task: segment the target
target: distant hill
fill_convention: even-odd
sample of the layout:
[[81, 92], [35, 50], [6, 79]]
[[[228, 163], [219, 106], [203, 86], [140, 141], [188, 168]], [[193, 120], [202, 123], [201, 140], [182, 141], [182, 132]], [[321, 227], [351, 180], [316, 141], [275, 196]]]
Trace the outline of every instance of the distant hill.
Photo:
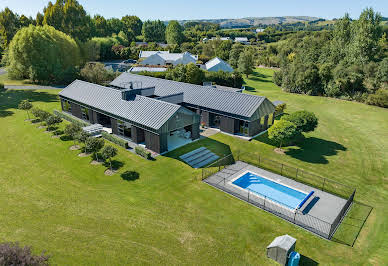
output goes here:
[[232, 28], [249, 27], [263, 25], [292, 24], [290, 23], [305, 22], [310, 22], [319, 20], [323, 20], [317, 17], [303, 16], [283, 16], [279, 17], [250, 17], [238, 19], [210, 19], [188, 20], [184, 20], [178, 21], [182, 24], [190, 21], [201, 22], [205, 22], [218, 23], [223, 28]]

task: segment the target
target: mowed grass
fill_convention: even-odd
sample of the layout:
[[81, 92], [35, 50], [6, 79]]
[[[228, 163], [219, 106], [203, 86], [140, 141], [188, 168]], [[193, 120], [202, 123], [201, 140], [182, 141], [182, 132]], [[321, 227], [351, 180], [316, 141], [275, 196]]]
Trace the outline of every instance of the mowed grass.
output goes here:
[[0, 83], [4, 84], [5, 85], [33, 85], [31, 81], [32, 80], [17, 80], [11, 79], [9, 78], [7, 73], [0, 75]]
[[[387, 150], [388, 114], [386, 110], [356, 103], [284, 93], [270, 82], [272, 71], [262, 70], [246, 83], [257, 90], [249, 92], [267, 96], [272, 100], [277, 99], [287, 101], [290, 111], [305, 109], [316, 112], [321, 124], [315, 132], [308, 135], [303, 147], [289, 147], [286, 155], [276, 155], [265, 136], [249, 142], [219, 133], [210, 139], [193, 143], [193, 148], [201, 146], [201, 142], [220, 155], [233, 151], [241, 150], [258, 153], [340, 181], [358, 188], [356, 199], [373, 206], [373, 210], [354, 247], [322, 239], [279, 218], [229, 196], [197, 180], [200, 173], [175, 158], [183, 151], [178, 151], [159, 157], [154, 161], [148, 161], [118, 147], [119, 155], [114, 159], [123, 163], [118, 173], [110, 177], [104, 175], [105, 166], [90, 165], [91, 157], [81, 158], [77, 156], [78, 151], [69, 151], [72, 142], [53, 138], [35, 125], [24, 121], [26, 113], [15, 109], [22, 99], [28, 98], [36, 105], [48, 110], [61, 107], [56, 97], [57, 91], [8, 91], [0, 94], [0, 196], [0, 225], [0, 241], [18, 241], [22, 244], [33, 246], [35, 252], [47, 251], [52, 257], [52, 263], [61, 265], [88, 264], [170, 264], [219, 265], [223, 264], [252, 265], [278, 265], [265, 257], [266, 247], [277, 235], [289, 234], [298, 239], [296, 250], [302, 254], [302, 265], [383, 265], [387, 263], [387, 184]], [[132, 181], [124, 181], [119, 175], [126, 170], [137, 171], [141, 177]]]

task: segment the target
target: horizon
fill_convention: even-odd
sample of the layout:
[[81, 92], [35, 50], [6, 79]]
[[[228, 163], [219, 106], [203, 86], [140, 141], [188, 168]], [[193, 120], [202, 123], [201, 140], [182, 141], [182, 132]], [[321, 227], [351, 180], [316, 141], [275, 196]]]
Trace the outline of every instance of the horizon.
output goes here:
[[[196, 1], [195, 5], [191, 7], [192, 12], [187, 14], [187, 6], [192, 3], [188, 1], [170, 0], [168, 5], [163, 1], [149, 0], [146, 6], [155, 6], [155, 8], [144, 8], [144, 3], [138, 2], [130, 2], [123, 0], [113, 0], [113, 4], [109, 5], [103, 0], [90, 1], [88, 0], [79, 0], [78, 2], [83, 6], [86, 12], [92, 16], [98, 14], [108, 18], [120, 18], [126, 15], [136, 15], [142, 20], [198, 20], [221, 19], [236, 19], [266, 17], [280, 17], [305, 16], [321, 18], [328, 20], [343, 17], [345, 13], [349, 13], [352, 19], [357, 19], [364, 8], [371, 7], [378, 12], [384, 17], [388, 17], [388, 6], [384, 0], [363, 0], [358, 2], [347, 0], [339, 2], [333, 0], [329, 0], [324, 3], [313, 3], [310, 1], [302, 0], [297, 4], [282, 0], [275, 5], [266, 2], [262, 3], [252, 0], [242, 0], [243, 4], [236, 5], [228, 4], [225, 5], [224, 1], [216, 0], [210, 2], [203, 0]], [[9, 8], [14, 12], [35, 18], [37, 12], [43, 12], [43, 8], [47, 5], [49, 1], [43, 0], [0, 0], [0, 9]], [[331, 6], [336, 5], [335, 11]]]

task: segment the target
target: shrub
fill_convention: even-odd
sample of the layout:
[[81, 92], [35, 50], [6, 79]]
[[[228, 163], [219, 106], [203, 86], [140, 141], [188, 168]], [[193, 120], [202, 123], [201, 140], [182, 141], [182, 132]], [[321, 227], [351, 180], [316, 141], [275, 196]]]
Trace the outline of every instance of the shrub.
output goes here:
[[25, 110], [27, 112], [28, 118], [29, 119], [30, 119], [29, 112], [29, 110], [34, 106], [27, 100], [23, 100], [19, 103], [18, 108], [18, 109]]
[[298, 131], [303, 132], [309, 132], [314, 131], [318, 124], [318, 120], [314, 113], [303, 110], [304, 111], [298, 111], [293, 113], [289, 115], [283, 116], [281, 120], [284, 120], [289, 121], [296, 125]]
[[275, 84], [280, 87], [282, 86], [283, 74], [282, 76], [283, 72], [282, 74], [281, 70], [277, 71], [275, 71], [273, 75], [273, 78], [272, 79]]
[[4, 90], [5, 88], [3, 83], [0, 83], [0, 91]]
[[74, 124], [76, 124], [81, 127], [89, 126], [91, 124], [87, 122], [73, 116], [69, 114], [67, 114], [63, 112], [57, 111], [59, 110], [55, 110], [53, 111], [54, 115], [58, 116], [63, 119], [68, 121]]
[[128, 143], [126, 140], [120, 138], [108, 133], [102, 130], [101, 135], [103, 138], [116, 144], [127, 149], [129, 148]]
[[381, 107], [388, 108], [388, 90], [380, 89], [374, 94], [370, 94], [367, 99], [366, 102], [367, 104]]
[[284, 103], [277, 105], [275, 108], [275, 115], [278, 115], [284, 113], [284, 111], [286, 108], [286, 103]]
[[39, 256], [37, 255], [33, 255], [29, 246], [21, 247], [16, 243], [0, 243], [0, 265], [37, 265], [35, 266], [42, 265], [48, 265], [49, 256], [48, 256], [43, 253]]
[[280, 120], [270, 127], [268, 131], [268, 135], [269, 139], [273, 140], [278, 144], [279, 148], [281, 148], [283, 144], [287, 144], [291, 141], [297, 136], [298, 132], [296, 125], [289, 121], [284, 120]]
[[138, 146], [135, 147], [135, 152], [141, 156], [149, 160], [152, 158], [151, 153], [152, 152], [147, 151], [145, 148]]
[[62, 120], [59, 116], [55, 115], [50, 115], [45, 119], [47, 120], [45, 120], [48, 127], [48, 131], [49, 131], [53, 128], [52, 127], [62, 122]]
[[117, 76], [113, 70], [109, 70], [105, 69], [104, 64], [100, 63], [88, 63], [81, 69], [80, 74], [83, 80], [93, 83], [103, 85], [105, 85], [111, 81]]
[[139, 177], [139, 173], [134, 171], [125, 171], [125, 172], [121, 174], [121, 176], [124, 180], [128, 181], [132, 181], [138, 179]]
[[103, 139], [91, 137], [87, 139], [85, 143], [85, 148], [87, 151], [91, 151], [95, 156], [97, 161], [98, 161], [98, 151], [99, 151], [103, 148], [105, 143]]
[[116, 156], [118, 152], [118, 151], [115, 147], [108, 145], [103, 148], [101, 154], [102, 152], [102, 157], [105, 159], [109, 159], [110, 169], [112, 172], [112, 160], [111, 162], [112, 157]]

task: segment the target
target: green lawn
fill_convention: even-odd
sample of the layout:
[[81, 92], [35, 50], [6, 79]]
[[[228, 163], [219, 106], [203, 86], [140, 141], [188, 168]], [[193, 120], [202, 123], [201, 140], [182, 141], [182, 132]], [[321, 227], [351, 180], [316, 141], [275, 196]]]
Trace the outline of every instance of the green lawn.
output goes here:
[[[357, 188], [356, 200], [372, 205], [374, 208], [353, 248], [339, 243], [322, 239], [281, 219], [218, 191], [196, 179], [201, 171], [192, 169], [175, 158], [191, 147], [186, 147], [149, 161], [119, 148], [119, 155], [114, 159], [123, 164], [118, 173], [110, 177], [104, 175], [105, 166], [90, 165], [91, 157], [79, 158], [76, 151], [69, 151], [72, 142], [53, 138], [35, 125], [24, 121], [26, 114], [14, 109], [22, 99], [29, 98], [33, 103], [47, 110], [61, 108], [55, 94], [59, 91], [9, 91], [0, 93], [0, 138], [2, 142], [0, 149], [0, 225], [0, 241], [14, 241], [33, 246], [36, 253], [45, 250], [52, 255], [52, 264], [165, 264], [181, 264], [214, 265], [225, 264], [278, 265], [266, 258], [265, 248], [276, 236], [288, 233], [298, 239], [296, 247], [302, 255], [302, 265], [330, 264], [349, 265], [383, 265], [388, 263], [387, 230], [388, 226], [387, 187], [386, 183], [388, 170], [388, 110], [355, 103], [325, 98], [296, 95], [284, 93], [271, 82], [272, 70], [260, 70], [246, 84], [256, 89], [249, 92], [267, 96], [272, 100], [283, 100], [287, 102], [290, 111], [305, 109], [316, 112], [321, 124], [314, 133], [309, 134], [302, 147], [289, 147], [286, 155], [276, 155], [265, 136], [249, 142], [218, 133], [210, 139], [193, 143], [191, 149], [203, 144], [220, 155], [239, 150], [258, 153], [340, 181]], [[133, 170], [141, 174], [138, 180], [125, 181], [119, 175], [126, 170]]]
[[7, 73], [0, 75], [0, 83], [4, 84], [5, 85], [33, 85], [30, 80], [14, 80], [9, 78]]

